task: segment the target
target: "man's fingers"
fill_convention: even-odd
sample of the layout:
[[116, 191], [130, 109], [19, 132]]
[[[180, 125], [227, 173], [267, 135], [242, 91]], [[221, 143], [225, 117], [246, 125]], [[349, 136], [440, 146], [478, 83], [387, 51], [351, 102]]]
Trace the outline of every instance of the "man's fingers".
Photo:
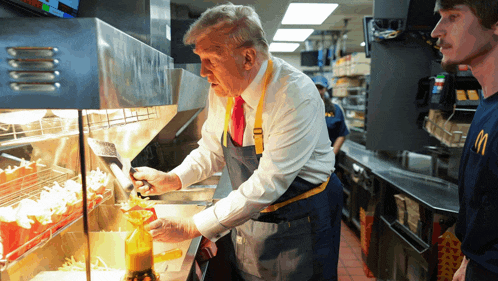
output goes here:
[[143, 182], [141, 181], [134, 181], [135, 188], [136, 186], [138, 188], [143, 186]]
[[155, 220], [145, 226], [145, 227], [147, 230], [151, 230], [161, 228], [163, 224], [161, 220], [157, 219], [158, 220]]
[[150, 230], [150, 233], [152, 237], [155, 237], [159, 235], [160, 233], [160, 231], [156, 230]]
[[146, 173], [142, 172], [141, 172], [137, 170], [138, 171], [132, 174], [133, 178], [135, 178], [137, 180], [142, 180], [146, 178]]
[[150, 189], [146, 186], [139, 186], [141, 187], [137, 188], [138, 192], [139, 192], [144, 195], [147, 195], [151, 193], [151, 191], [152, 191], [154, 190]]

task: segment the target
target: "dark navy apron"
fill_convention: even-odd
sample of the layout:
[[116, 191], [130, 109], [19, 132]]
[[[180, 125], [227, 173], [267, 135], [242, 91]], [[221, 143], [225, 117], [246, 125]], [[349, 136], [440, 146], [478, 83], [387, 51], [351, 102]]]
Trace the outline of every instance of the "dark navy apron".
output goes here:
[[[248, 221], [232, 230], [232, 242], [234, 247], [237, 269], [244, 280], [287, 280], [291, 281], [320, 280], [337, 280], [338, 253], [339, 249], [343, 193], [342, 185], [336, 175], [332, 174], [327, 184], [312, 184], [298, 177], [294, 180], [286, 192], [268, 208], [253, 217]], [[234, 191], [252, 175], [254, 171], [258, 168], [261, 155], [256, 153], [258, 144], [263, 144], [255, 140], [256, 145], [251, 146], [239, 147], [234, 144], [227, 130], [227, 117], [224, 132], [221, 140], [226, 164]], [[265, 76], [263, 94], [260, 101], [263, 100], [272, 70], [272, 62], [269, 60], [267, 72]], [[255, 131], [257, 131], [258, 118], [261, 119], [261, 110], [256, 114]], [[227, 116], [229, 116], [232, 102], [227, 105]], [[313, 194], [307, 198], [299, 199], [302, 194]], [[312, 193], [317, 190], [317, 195]]]

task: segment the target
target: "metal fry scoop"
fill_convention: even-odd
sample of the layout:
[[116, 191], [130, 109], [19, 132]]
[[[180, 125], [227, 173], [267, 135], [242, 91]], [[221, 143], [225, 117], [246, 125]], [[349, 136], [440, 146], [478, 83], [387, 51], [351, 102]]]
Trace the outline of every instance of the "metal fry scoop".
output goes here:
[[130, 178], [123, 171], [123, 162], [114, 144], [109, 142], [102, 141], [90, 138], [87, 139], [89, 145], [91, 149], [109, 168], [117, 179], [120, 186], [128, 194], [135, 188]]

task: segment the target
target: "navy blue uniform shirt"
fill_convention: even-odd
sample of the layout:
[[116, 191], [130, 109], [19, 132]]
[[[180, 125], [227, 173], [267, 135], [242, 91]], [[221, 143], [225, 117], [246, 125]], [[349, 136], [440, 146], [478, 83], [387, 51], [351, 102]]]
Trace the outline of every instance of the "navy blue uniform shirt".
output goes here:
[[463, 253], [469, 258], [491, 271], [498, 273], [498, 138], [498, 93], [482, 100], [474, 116], [463, 151], [459, 171], [459, 193], [460, 207], [456, 230], [456, 234], [462, 243], [461, 248]]
[[326, 113], [326, 122], [328, 130], [329, 137], [333, 145], [335, 141], [338, 137], [345, 136], [349, 134], [349, 131], [345, 123], [344, 115], [339, 105], [335, 104], [333, 104], [335, 107], [335, 116], [333, 116], [329, 113]]

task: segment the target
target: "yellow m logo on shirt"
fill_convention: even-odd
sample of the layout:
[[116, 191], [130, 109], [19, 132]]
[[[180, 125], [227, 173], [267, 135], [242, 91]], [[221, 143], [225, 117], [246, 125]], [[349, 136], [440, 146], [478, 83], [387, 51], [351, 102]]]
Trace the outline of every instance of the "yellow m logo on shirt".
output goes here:
[[[476, 139], [476, 141], [474, 147], [477, 153], [481, 153], [484, 157], [487, 143], [488, 136], [487, 132], [485, 135], [484, 130], [481, 130], [479, 134]], [[482, 152], [481, 150], [482, 147]]]

